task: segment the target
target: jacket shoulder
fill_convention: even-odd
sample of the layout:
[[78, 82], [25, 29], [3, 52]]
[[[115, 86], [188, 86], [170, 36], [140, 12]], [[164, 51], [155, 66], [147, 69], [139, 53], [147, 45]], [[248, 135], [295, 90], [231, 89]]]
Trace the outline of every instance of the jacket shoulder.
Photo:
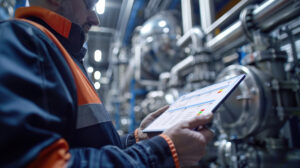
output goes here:
[[24, 21], [12, 19], [12, 20], [1, 21], [0, 24], [0, 38], [5, 41], [1, 41], [1, 43], [5, 42], [14, 41], [20, 41], [23, 43], [33, 44], [37, 45], [39, 41], [43, 41], [44, 42], [39, 44], [46, 44], [44, 43], [51, 45], [51, 47], [54, 47], [54, 45], [50, 39], [40, 30], [36, 27], [31, 24]]

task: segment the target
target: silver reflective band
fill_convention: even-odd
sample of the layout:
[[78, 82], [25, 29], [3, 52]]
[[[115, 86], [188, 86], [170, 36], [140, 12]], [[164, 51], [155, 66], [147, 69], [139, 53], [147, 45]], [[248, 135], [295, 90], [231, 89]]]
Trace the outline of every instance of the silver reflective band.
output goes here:
[[109, 115], [102, 104], [87, 104], [78, 107], [77, 121], [76, 125], [76, 129], [82, 128], [94, 125], [100, 123], [111, 121]]

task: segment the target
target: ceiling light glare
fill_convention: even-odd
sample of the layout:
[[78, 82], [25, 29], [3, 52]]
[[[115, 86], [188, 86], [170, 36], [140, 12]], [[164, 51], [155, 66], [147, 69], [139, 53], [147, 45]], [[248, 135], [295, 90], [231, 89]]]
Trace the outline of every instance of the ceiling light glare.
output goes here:
[[96, 12], [100, 15], [104, 13], [105, 11], [105, 0], [99, 0], [97, 4], [96, 5]]
[[144, 34], [146, 34], [150, 32], [152, 27], [153, 26], [149, 24], [145, 24], [147, 25], [143, 26], [142, 30], [141, 28], [141, 33]]
[[149, 43], [151, 43], [153, 41], [153, 37], [149, 36], [151, 37], [147, 37], [146, 41]]
[[101, 50], [96, 50], [94, 54], [94, 59], [96, 62], [100, 62], [102, 59], [102, 54]]
[[99, 71], [95, 71], [94, 76], [95, 80], [99, 80], [101, 77], [101, 72]]
[[88, 73], [92, 73], [94, 70], [94, 68], [92, 67], [88, 67], [87, 69]]
[[165, 27], [164, 29], [163, 27], [163, 32], [166, 33], [170, 32], [169, 31], [169, 28]]
[[100, 89], [101, 84], [99, 82], [95, 82], [94, 85], [95, 89], [98, 90]]
[[161, 27], [165, 27], [167, 23], [165, 22], [167, 21], [161, 20], [163, 21], [159, 21], [158, 25]]

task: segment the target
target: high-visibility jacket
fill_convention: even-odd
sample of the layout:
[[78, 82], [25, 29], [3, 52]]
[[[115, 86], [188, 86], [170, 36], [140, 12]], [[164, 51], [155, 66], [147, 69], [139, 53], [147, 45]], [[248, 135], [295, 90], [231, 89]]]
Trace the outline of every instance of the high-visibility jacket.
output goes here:
[[38, 7], [20, 8], [16, 13], [17, 18], [24, 18], [28, 20], [13, 20], [0, 22], [0, 145], [0, 167], [63, 167], [67, 166], [74, 167], [174, 167], [174, 161], [168, 144], [165, 139], [159, 136], [135, 144], [124, 149], [119, 136], [114, 128], [109, 116], [88, 79], [81, 63], [84, 53], [82, 46], [84, 39], [84, 35], [80, 27], [54, 12]]

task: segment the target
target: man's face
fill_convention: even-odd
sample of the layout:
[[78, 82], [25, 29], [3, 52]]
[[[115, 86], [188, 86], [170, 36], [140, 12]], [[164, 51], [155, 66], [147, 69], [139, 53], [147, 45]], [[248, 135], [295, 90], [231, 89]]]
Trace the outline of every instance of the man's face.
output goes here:
[[99, 22], [98, 18], [94, 9], [95, 8], [95, 4], [99, 1], [97, 0], [64, 0], [64, 2], [62, 6], [62, 11], [63, 15], [74, 23], [75, 23], [81, 26], [84, 32], [87, 33], [91, 27], [93, 25], [97, 25], [100, 23]]

